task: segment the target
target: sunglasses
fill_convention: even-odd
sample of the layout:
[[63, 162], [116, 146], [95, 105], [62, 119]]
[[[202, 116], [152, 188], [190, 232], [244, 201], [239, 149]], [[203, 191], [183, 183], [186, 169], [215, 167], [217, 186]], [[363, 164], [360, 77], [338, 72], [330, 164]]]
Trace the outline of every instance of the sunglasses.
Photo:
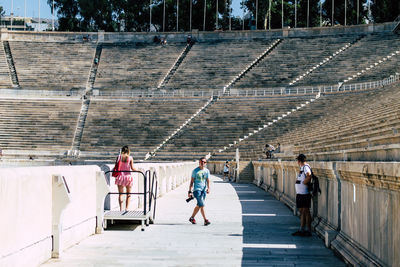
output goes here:
[[200, 161], [205, 164], [208, 162], [206, 161]]

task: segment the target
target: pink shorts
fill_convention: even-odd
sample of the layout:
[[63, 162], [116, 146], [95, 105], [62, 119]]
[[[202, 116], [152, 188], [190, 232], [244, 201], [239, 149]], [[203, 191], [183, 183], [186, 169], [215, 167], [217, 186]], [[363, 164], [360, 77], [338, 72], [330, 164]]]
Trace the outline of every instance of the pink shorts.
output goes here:
[[123, 174], [119, 174], [115, 179], [115, 183], [116, 185], [125, 186], [132, 186], [133, 184], [133, 177], [129, 174], [127, 175]]

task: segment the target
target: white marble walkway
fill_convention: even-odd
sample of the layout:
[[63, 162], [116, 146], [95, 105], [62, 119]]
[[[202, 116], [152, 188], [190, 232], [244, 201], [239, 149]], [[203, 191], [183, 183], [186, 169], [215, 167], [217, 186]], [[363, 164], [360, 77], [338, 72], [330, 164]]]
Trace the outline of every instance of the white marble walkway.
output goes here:
[[232, 184], [222, 182], [220, 178], [213, 176], [211, 191], [206, 200], [206, 213], [212, 225], [204, 226], [199, 213], [197, 217], [197, 225], [189, 224], [188, 219], [195, 205], [195, 200], [187, 204], [185, 200], [188, 188], [187, 183], [172, 191], [158, 200], [156, 223], [147, 228], [144, 232], [140, 231], [140, 227], [128, 225], [114, 225], [102, 234], [89, 237], [77, 245], [66, 250], [60, 260], [51, 260], [42, 266], [225, 266], [344, 266], [344, 263], [334, 256], [332, 252], [324, 247], [322, 240], [314, 236], [310, 238], [300, 237], [293, 237], [289, 234], [297, 229], [299, 221], [288, 208], [264, 191], [251, 184]]

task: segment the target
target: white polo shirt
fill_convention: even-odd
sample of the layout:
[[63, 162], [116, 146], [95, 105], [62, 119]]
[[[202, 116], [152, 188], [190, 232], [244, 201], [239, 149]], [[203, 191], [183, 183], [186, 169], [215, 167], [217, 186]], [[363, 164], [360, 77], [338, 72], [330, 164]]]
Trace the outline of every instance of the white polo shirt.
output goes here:
[[309, 194], [308, 186], [304, 184], [303, 183], [303, 182], [306, 178], [306, 174], [312, 175], [311, 174], [311, 169], [309, 165], [305, 165], [300, 168], [300, 172], [297, 178], [297, 181], [300, 181], [300, 183], [296, 182], [295, 186], [296, 192], [296, 194]]
[[226, 165], [224, 165], [224, 172], [229, 172], [229, 167]]

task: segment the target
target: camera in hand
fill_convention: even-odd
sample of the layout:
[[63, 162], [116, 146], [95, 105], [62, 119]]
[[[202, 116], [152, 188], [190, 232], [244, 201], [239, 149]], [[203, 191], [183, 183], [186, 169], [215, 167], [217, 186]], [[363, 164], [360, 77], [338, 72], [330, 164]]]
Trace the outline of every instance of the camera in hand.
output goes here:
[[193, 196], [192, 194], [190, 197], [186, 199], [187, 204], [188, 203], [195, 198]]

